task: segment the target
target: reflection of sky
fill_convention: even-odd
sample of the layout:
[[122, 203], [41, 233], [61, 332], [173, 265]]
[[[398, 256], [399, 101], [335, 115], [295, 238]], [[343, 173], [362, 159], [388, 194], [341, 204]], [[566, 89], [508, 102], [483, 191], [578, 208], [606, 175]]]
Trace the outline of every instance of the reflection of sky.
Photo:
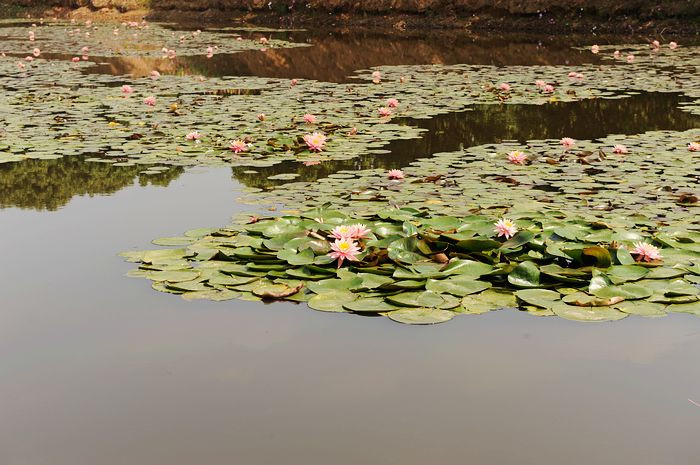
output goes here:
[[131, 186], [109, 197], [77, 198], [55, 213], [5, 209], [0, 216], [5, 245], [0, 283], [4, 303], [0, 307], [0, 456], [3, 462], [60, 465], [105, 464], [264, 464], [289, 463], [348, 465], [360, 463], [403, 464], [446, 463], [588, 465], [592, 463], [685, 464], [700, 455], [695, 436], [700, 419], [697, 408], [685, 399], [700, 397], [700, 373], [695, 369], [700, 345], [698, 318], [680, 314], [654, 320], [632, 317], [616, 323], [586, 324], [503, 311], [479, 316], [462, 316], [436, 327], [406, 327], [385, 319], [315, 312], [302, 305], [240, 302], [186, 302], [177, 297], [153, 291], [146, 280], [122, 277], [131, 266], [115, 255], [122, 250], [147, 247], [153, 237], [177, 235], [192, 227], [222, 225], [242, 207], [236, 207], [229, 169], [188, 171], [166, 188]]

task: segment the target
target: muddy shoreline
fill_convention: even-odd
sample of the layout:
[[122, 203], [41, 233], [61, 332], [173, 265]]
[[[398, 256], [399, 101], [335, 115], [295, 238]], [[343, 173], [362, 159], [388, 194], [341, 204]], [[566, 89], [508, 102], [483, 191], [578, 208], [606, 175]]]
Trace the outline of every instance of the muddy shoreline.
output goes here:
[[[605, 5], [597, 4], [593, 7], [574, 8], [573, 2], [566, 7], [546, 8], [558, 2], [534, 2], [509, 8], [457, 6], [462, 2], [450, 2], [445, 8], [423, 7], [406, 2], [403, 8], [386, 7], [382, 1], [363, 3], [362, 7], [348, 7], [346, 1], [308, 3], [308, 8], [267, 7], [245, 2], [213, 2], [205, 1], [187, 2], [172, 0], [150, 2], [151, 6], [146, 8], [144, 0], [66, 1], [36, 1], [12, 2], [0, 0], [0, 7], [3, 17], [52, 17], [116, 21], [125, 21], [145, 19], [156, 21], [221, 23], [229, 25], [242, 23], [269, 27], [322, 28], [354, 29], [359, 28], [401, 32], [414, 30], [457, 29], [478, 31], [533, 32], [552, 34], [584, 33], [645, 34], [655, 37], [666, 35], [700, 35], [700, 7], [691, 2], [676, 1], [656, 8], [644, 7], [645, 2], [637, 2], [635, 8], [624, 6], [633, 2], [618, 2], [604, 11]], [[496, 4], [500, 2], [495, 1], [482, 4]], [[438, 2], [423, 2], [431, 5]], [[97, 9], [96, 5], [107, 5]]]

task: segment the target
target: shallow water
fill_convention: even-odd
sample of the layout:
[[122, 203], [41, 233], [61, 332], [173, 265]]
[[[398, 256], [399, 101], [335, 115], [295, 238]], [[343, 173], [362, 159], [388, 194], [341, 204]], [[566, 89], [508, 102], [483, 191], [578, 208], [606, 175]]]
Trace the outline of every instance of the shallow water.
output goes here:
[[[150, 184], [133, 169], [90, 164], [68, 157], [59, 160], [27, 162], [0, 167], [0, 228], [5, 243], [0, 277], [0, 354], [0, 463], [41, 465], [264, 464], [290, 463], [348, 465], [360, 463], [411, 464], [441, 463], [573, 465], [597, 463], [695, 465], [700, 451], [695, 436], [700, 420], [700, 389], [697, 355], [700, 351], [700, 326], [696, 317], [678, 314], [659, 319], [630, 317], [617, 323], [588, 325], [555, 318], [538, 318], [508, 310], [458, 319], [435, 327], [402, 326], [385, 319], [315, 312], [302, 305], [240, 302], [187, 302], [152, 290], [147, 281], [122, 276], [133, 267], [115, 254], [124, 250], [147, 247], [153, 237], [177, 235], [192, 227], [225, 225], [231, 215], [252, 208], [234, 203], [244, 186], [256, 183], [227, 168], [172, 170]], [[623, 99], [539, 106], [506, 106], [445, 115], [416, 123], [428, 130], [421, 139], [391, 143], [391, 153], [370, 162], [391, 168], [434, 152], [505, 139], [526, 140], [559, 136], [561, 130], [581, 139], [655, 129], [698, 127], [698, 119], [675, 109], [679, 98], [672, 94], [643, 94]], [[433, 62], [432, 48], [416, 38], [404, 47], [415, 51], [415, 61]], [[317, 54], [332, 63], [336, 57], [320, 47], [293, 50], [302, 57]], [[493, 51], [521, 47], [523, 43], [496, 37]]]

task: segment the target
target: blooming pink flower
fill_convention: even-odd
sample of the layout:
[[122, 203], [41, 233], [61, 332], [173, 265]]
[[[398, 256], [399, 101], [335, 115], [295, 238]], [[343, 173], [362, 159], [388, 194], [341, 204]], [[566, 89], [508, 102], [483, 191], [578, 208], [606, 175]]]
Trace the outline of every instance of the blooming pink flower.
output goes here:
[[316, 118], [315, 115], [307, 113], [308, 114], [304, 114], [303, 119], [307, 124], [313, 124], [316, 122]]
[[594, 54], [598, 54], [600, 50], [599, 46], [597, 45], [592, 45], [591, 48], [591, 52]]
[[123, 85], [121, 88], [122, 93], [126, 95], [128, 95], [134, 92], [134, 89], [129, 85]]
[[567, 149], [573, 147], [576, 143], [576, 142], [573, 138], [565, 137], [560, 140], [560, 144], [567, 148]]
[[152, 70], [149, 75], [152, 80], [156, 80], [160, 78], [161, 74], [156, 70]]
[[175, 50], [171, 49], [170, 49], [168, 50], [167, 51], [167, 58], [172, 59], [173, 59], [176, 57], [176, 53]]
[[89, 49], [90, 50], [88, 46], [85, 46], [81, 48], [81, 52], [84, 54], [85, 54], [89, 53]]
[[613, 54], [614, 58], [619, 59], [621, 56], [621, 52], [619, 50], [615, 50]]
[[389, 170], [387, 174], [389, 179], [395, 180], [399, 180], [404, 179], [405, 176], [402, 170], [396, 169], [391, 169], [393, 170]]
[[648, 243], [642, 242], [635, 242], [634, 245], [634, 249], [629, 252], [633, 255], [636, 255], [635, 259], [638, 261], [652, 262], [650, 261], [658, 260], [662, 258], [658, 248]]
[[382, 107], [378, 109], [378, 114], [379, 112], [380, 117], [387, 117], [391, 116], [393, 112], [392, 111], [390, 108], [384, 107]]
[[200, 138], [201, 140], [202, 135], [197, 131], [192, 131], [185, 136], [186, 140], [192, 140], [199, 141]]
[[687, 147], [689, 151], [693, 152], [697, 152], [700, 151], [700, 143], [696, 142], [690, 142]]
[[26, 56], [25, 59], [26, 61], [30, 62], [34, 60], [34, 57], [32, 56]]
[[380, 71], [374, 71], [372, 74], [372, 78], [375, 79], [381, 79], [382, 75]]
[[512, 220], [506, 218], [502, 218], [497, 221], [494, 225], [495, 227], [494, 232], [498, 233], [498, 237], [504, 237], [509, 240], [512, 237], [517, 233], [518, 229], [515, 224]]
[[333, 228], [331, 231], [330, 235], [337, 239], [354, 239], [353, 235], [354, 231], [351, 226], [344, 225], [340, 225]]
[[298, 84], [298, 80], [296, 79], [292, 79], [290, 82], [291, 86], [293, 87], [297, 85]]
[[404, 83], [408, 80], [407, 79], [405, 76], [401, 76], [399, 80], [401, 84], [402, 83]]
[[319, 160], [306, 160], [308, 161], [304, 161], [303, 164], [305, 166], [312, 166], [321, 164], [321, 161]]
[[17, 62], [17, 65], [19, 69], [25, 69], [25, 64], [21, 62]]
[[33, 50], [33, 54], [35, 57], [39, 57], [41, 53], [41, 50], [38, 48], [34, 48]]
[[338, 239], [333, 243], [331, 245], [332, 252], [327, 255], [334, 259], [338, 259], [338, 269], [344, 260], [357, 261], [357, 255], [360, 251], [358, 245], [350, 239], [344, 238], [342, 239]]
[[234, 139], [236, 140], [231, 141], [230, 149], [234, 152], [238, 154], [239, 153], [248, 151], [249, 147], [243, 140], [239, 139]]
[[70, 60], [75, 63], [80, 61], [80, 57], [76, 57], [78, 56], [74, 57]]
[[546, 84], [542, 89], [544, 93], [553, 93], [555, 89], [554, 86], [550, 85], [551, 84]]
[[371, 233], [371, 229], [367, 228], [364, 224], [358, 223], [351, 226], [351, 237], [356, 240], [362, 239], [367, 237]]
[[395, 98], [390, 98], [386, 100], [387, 107], [392, 108], [397, 108], [399, 104], [399, 101]]
[[511, 88], [511, 86], [507, 83], [502, 83], [499, 85], [499, 89], [505, 92], [510, 92]]
[[348, 135], [353, 136], [357, 134], [358, 133], [358, 129], [356, 127], [352, 127], [348, 133]]
[[89, 56], [87, 55], [83, 55], [82, 58], [82, 60], [88, 60]]
[[508, 152], [507, 157], [507, 158], [510, 163], [522, 165], [528, 160], [527, 155], [523, 152], [515, 150], [517, 151]]
[[543, 87], [547, 84], [546, 83], [544, 80], [536, 80], [535, 82], [535, 86], [538, 87], [542, 88]]
[[628, 150], [626, 146], [621, 144], [618, 144], [613, 147], [613, 153], [620, 154], [627, 154], [628, 152]]
[[208, 46], [206, 52], [206, 57], [208, 58], [212, 58], [214, 54], [214, 50], [212, 46]]
[[678, 46], [679, 45], [675, 42], [673, 41], [669, 43], [669, 48], [673, 50], [677, 48]]
[[260, 43], [263, 44], [268, 44], [269, 40], [265, 37], [261, 37], [259, 40]]
[[156, 97], [154, 96], [149, 96], [143, 99], [144, 103], [149, 106], [155, 106], [156, 102]]
[[657, 49], [660, 47], [660, 42], [657, 40], [653, 40], [651, 44], [652, 48]]
[[311, 134], [307, 134], [303, 136], [303, 140], [307, 145], [310, 151], [314, 151], [319, 152], [323, 150], [326, 143], [326, 136], [323, 134], [318, 132], [314, 132]]
[[267, 116], [263, 113], [261, 113], [256, 116], [256, 117], [260, 122], [265, 121], [266, 117]]
[[568, 77], [570, 78], [574, 78], [576, 77], [578, 73], [574, 71], [572, 71], [568, 73]]
[[626, 57], [626, 61], [629, 63], [630, 63], [634, 62], [635, 58], [636, 57], [632, 54], [630, 54]]

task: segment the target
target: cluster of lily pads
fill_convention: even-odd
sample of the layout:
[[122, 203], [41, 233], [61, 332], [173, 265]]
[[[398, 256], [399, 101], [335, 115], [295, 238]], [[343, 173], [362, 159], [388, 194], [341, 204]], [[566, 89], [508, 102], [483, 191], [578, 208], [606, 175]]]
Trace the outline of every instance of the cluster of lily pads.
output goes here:
[[[634, 230], [598, 221], [566, 220], [535, 212], [524, 212], [510, 218], [510, 234], [503, 234], [503, 222], [479, 213], [462, 217], [437, 216], [412, 208], [386, 209], [380, 213], [353, 217], [325, 206], [292, 215], [250, 219], [248, 223], [215, 230], [193, 230], [180, 237], [157, 239], [154, 244], [182, 246], [178, 248], [122, 253], [127, 260], [141, 264], [129, 275], [151, 279], [154, 289], [192, 299], [286, 300], [307, 303], [311, 308], [322, 311], [382, 315], [402, 323], [421, 324], [441, 323], [461, 314], [476, 314], [504, 308], [516, 308], [538, 316], [553, 315], [580, 321], [620, 320], [628, 315], [663, 316], [669, 311], [700, 315], [700, 232], [644, 227]], [[356, 250], [343, 261], [337, 245], [346, 239], [343, 233], [359, 227]]]
[[[401, 118], [427, 118], [443, 113], [464, 110], [475, 104], [544, 104], [555, 101], [576, 101], [593, 98], [619, 99], [639, 91], [678, 92], [690, 98], [681, 105], [684, 111], [698, 113], [699, 85], [693, 74], [698, 57], [697, 47], [683, 47], [677, 50], [657, 52], [653, 60], [624, 64], [575, 66], [394, 66], [358, 71], [354, 85], [251, 77], [202, 78], [161, 74], [156, 79], [89, 74], [90, 63], [36, 59], [18, 69], [16, 57], [0, 58], [0, 88], [10, 91], [10, 98], [0, 104], [4, 134], [0, 134], [0, 162], [12, 162], [30, 158], [48, 158], [67, 155], [90, 155], [89, 160], [124, 165], [162, 164], [180, 166], [211, 165], [231, 165], [239, 167], [263, 167], [286, 162], [322, 163], [331, 160], [347, 160], [370, 154], [382, 156], [391, 140], [416, 138], [421, 132]], [[315, 151], [303, 138], [316, 132], [325, 136], [323, 147]], [[231, 141], [245, 144], [245, 150], [233, 151]], [[538, 81], [554, 87], [552, 92], [544, 92]], [[126, 95], [119, 90], [126, 83], [134, 92]], [[585, 77], [572, 79], [568, 76], [572, 71]], [[194, 140], [186, 137], [195, 132], [201, 136]], [[306, 114], [314, 115], [313, 122], [303, 119]], [[56, 81], [47, 88], [47, 76]], [[506, 91], [498, 85], [509, 83]]]

